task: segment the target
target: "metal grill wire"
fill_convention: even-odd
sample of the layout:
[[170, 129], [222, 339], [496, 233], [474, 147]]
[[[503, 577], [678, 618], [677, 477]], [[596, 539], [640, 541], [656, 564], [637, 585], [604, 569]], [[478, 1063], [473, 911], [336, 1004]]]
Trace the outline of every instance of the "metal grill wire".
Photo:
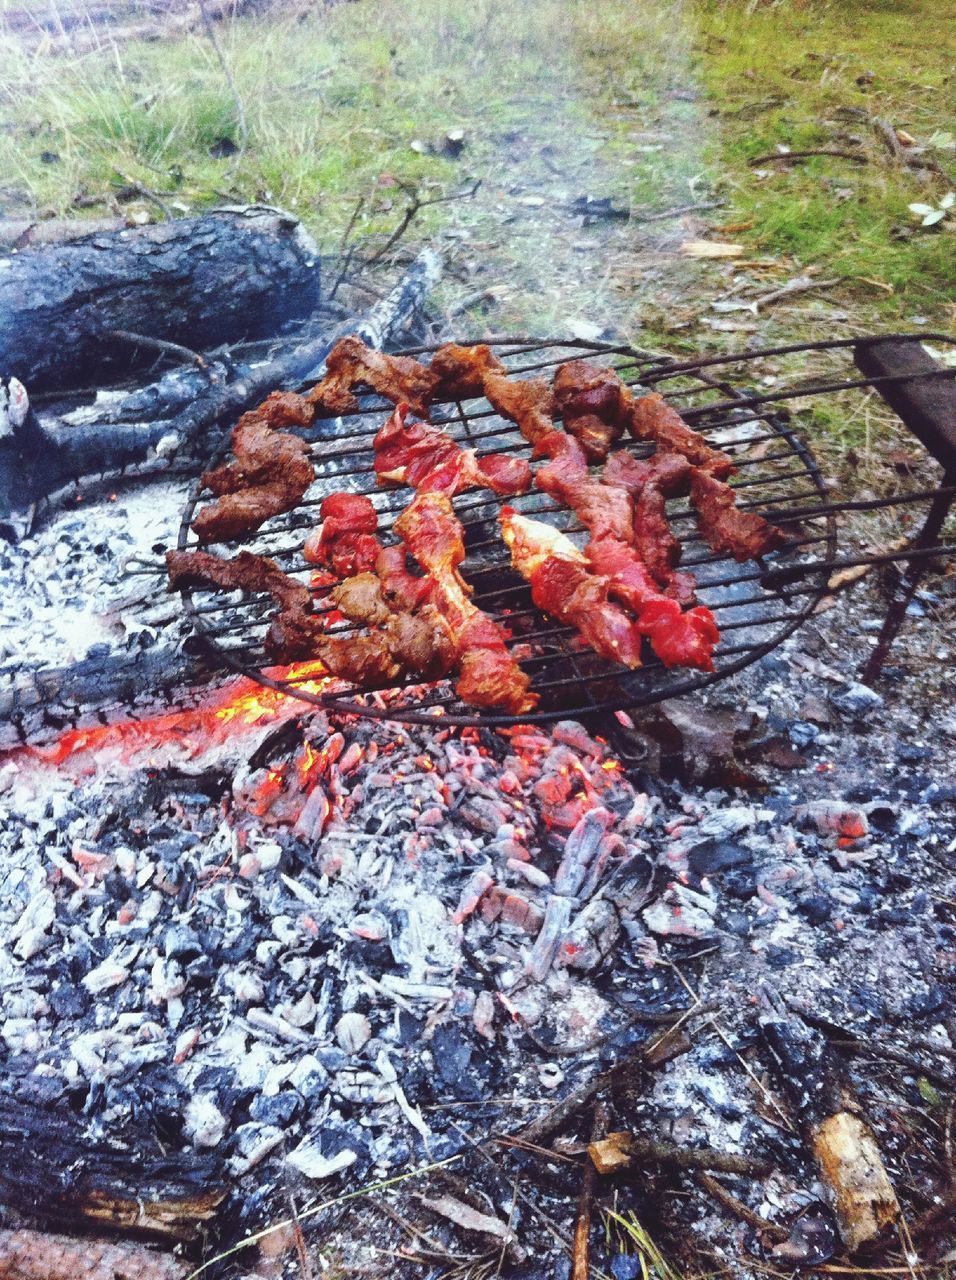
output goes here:
[[[409, 681], [386, 690], [364, 691], [341, 686], [320, 694], [300, 686], [315, 677], [268, 667], [261, 647], [272, 609], [261, 597], [183, 589], [184, 606], [197, 634], [221, 663], [266, 685], [316, 705], [346, 713], [423, 723], [508, 725], [624, 711], [699, 689], [744, 668], [776, 647], [806, 619], [823, 595], [837, 546], [837, 513], [929, 499], [937, 489], [881, 500], [833, 503], [814, 456], [789, 426], [791, 404], [885, 381], [854, 376], [763, 392], [736, 385], [757, 377], [762, 359], [788, 354], [830, 352], [851, 364], [855, 339], [803, 344], [679, 362], [624, 346], [555, 339], [503, 339], [490, 344], [514, 376], [551, 376], [558, 365], [572, 358], [613, 365], [628, 386], [660, 392], [710, 442], [734, 455], [739, 507], [765, 514], [792, 534], [791, 544], [763, 561], [742, 564], [711, 552], [699, 538], [687, 500], [668, 503], [672, 526], [685, 551], [680, 565], [697, 577], [699, 600], [713, 610], [722, 634], [712, 674], [666, 669], [648, 652], [643, 667], [631, 673], [582, 648], [571, 631], [532, 606], [528, 586], [513, 572], [496, 527], [500, 498], [483, 491], [466, 491], [454, 503], [464, 527], [467, 557], [462, 572], [474, 588], [474, 602], [505, 626], [542, 701], [537, 712], [519, 717], [491, 714], [460, 703], [448, 681], [426, 686]], [[302, 545], [325, 495], [341, 489], [370, 495], [378, 511], [383, 539], [412, 496], [410, 489], [379, 490], [373, 472], [373, 437], [393, 406], [369, 395], [353, 417], [321, 420], [301, 434], [311, 442], [316, 481], [297, 510], [270, 520], [254, 537], [216, 550], [230, 555], [241, 546], [272, 557], [288, 572], [307, 581], [311, 570], [302, 557]], [[462, 444], [486, 452], [531, 454], [515, 425], [497, 416], [485, 400], [435, 405], [432, 420]], [[587, 538], [572, 513], [535, 489], [509, 502], [523, 513], [551, 522], [581, 545]], [[184, 510], [178, 543], [181, 550], [193, 546], [192, 515], [205, 496], [198, 481]], [[622, 439], [620, 445], [643, 457], [651, 447]], [[898, 335], [908, 340], [952, 342], [943, 335]], [[352, 626], [332, 623], [329, 634], [349, 634]], [[404, 352], [424, 358], [436, 347], [421, 347]]]

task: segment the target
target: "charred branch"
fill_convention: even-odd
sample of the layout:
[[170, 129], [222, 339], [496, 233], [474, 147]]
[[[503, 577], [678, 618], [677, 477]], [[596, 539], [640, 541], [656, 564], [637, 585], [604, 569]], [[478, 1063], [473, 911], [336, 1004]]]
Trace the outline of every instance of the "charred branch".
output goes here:
[[143, 1134], [112, 1133], [108, 1142], [89, 1133], [83, 1119], [51, 1112], [8, 1096], [0, 1099], [0, 1202], [42, 1225], [95, 1227], [175, 1241], [194, 1240], [214, 1218], [228, 1191], [220, 1160], [208, 1156], [151, 1154], [155, 1147], [143, 1140]]
[[295, 218], [278, 210], [252, 206], [223, 209], [203, 217], [97, 234], [72, 242], [28, 248], [8, 259], [0, 276], [0, 349], [4, 350], [5, 374], [18, 377], [32, 393], [124, 373], [152, 355], [113, 338], [114, 329], [204, 348], [277, 332], [290, 319], [308, 314], [318, 305], [320, 278], [317, 247]]
[[191, 447], [202, 441], [198, 454], [207, 459], [214, 448], [205, 435], [215, 424], [229, 422], [277, 388], [293, 388], [318, 377], [330, 348], [345, 333], [357, 333], [369, 346], [382, 347], [394, 341], [420, 313], [426, 297], [440, 276], [441, 264], [435, 253], [425, 250], [390, 294], [359, 319], [339, 324], [288, 349], [280, 355], [256, 364], [235, 361], [227, 355], [207, 360], [205, 368], [183, 367], [172, 370], [158, 381], [126, 394], [119, 392], [100, 393], [91, 405], [50, 406], [4, 428], [0, 414], [0, 531], [16, 540], [29, 529], [35, 505], [66, 485], [90, 477], [121, 473], [159, 455], [168, 462], [176, 456], [190, 456]]

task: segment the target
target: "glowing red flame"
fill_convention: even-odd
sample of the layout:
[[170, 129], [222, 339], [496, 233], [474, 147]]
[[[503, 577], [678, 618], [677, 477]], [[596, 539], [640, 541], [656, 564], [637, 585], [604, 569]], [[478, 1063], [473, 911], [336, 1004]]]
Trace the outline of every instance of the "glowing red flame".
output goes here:
[[[137, 755], [154, 753], [159, 747], [172, 747], [190, 757], [198, 756], [240, 733], [267, 722], [282, 721], [301, 712], [302, 704], [292, 696], [242, 677], [213, 691], [199, 707], [165, 713], [147, 719], [120, 721], [113, 724], [67, 731], [52, 746], [28, 749], [37, 760], [56, 766], [74, 756], [106, 749], [119, 750], [125, 762]], [[319, 661], [269, 669], [266, 674], [275, 680], [294, 681], [298, 687], [319, 695], [336, 683]]]

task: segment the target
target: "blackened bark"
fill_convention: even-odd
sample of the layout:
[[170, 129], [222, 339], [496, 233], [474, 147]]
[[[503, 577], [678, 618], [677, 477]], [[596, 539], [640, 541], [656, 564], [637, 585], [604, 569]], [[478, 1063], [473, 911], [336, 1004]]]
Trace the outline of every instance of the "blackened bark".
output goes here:
[[18, 377], [30, 391], [94, 384], [156, 359], [156, 352], [111, 336], [118, 329], [170, 341], [198, 350], [277, 333], [288, 320], [310, 313], [319, 302], [319, 260], [314, 244], [294, 219], [280, 212], [253, 206], [246, 210], [223, 210], [198, 218], [98, 234], [71, 243], [25, 250], [0, 260], [0, 372]]
[[[0, 686], [0, 751], [14, 749], [25, 744], [43, 745], [55, 740], [66, 731], [97, 728], [103, 725], [148, 718], [164, 710], [163, 700], [169, 696], [174, 707], [193, 706], [203, 695], [191, 687], [204, 685], [215, 672], [207, 658], [176, 649], [150, 649], [135, 653], [110, 654], [82, 660], [69, 667], [24, 671], [7, 678]], [[166, 587], [161, 576], [157, 573], [158, 590]]]
[[195, 1240], [225, 1199], [229, 1185], [220, 1158], [188, 1154], [159, 1155], [153, 1135], [112, 1130], [108, 1138], [96, 1136], [85, 1118], [67, 1110], [54, 1112], [23, 1099], [0, 1096], [0, 1202], [40, 1223], [60, 1229], [82, 1224], [170, 1240]]

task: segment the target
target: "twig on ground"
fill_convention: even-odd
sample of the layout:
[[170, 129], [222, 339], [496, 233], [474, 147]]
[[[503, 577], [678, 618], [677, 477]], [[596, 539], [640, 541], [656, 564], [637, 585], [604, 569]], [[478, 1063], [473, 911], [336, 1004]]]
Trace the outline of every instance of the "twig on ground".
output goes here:
[[684, 205], [660, 212], [647, 214], [636, 213], [631, 215], [631, 221], [642, 223], [662, 221], [681, 216], [688, 213], [712, 210], [723, 206], [723, 201], [710, 201]]
[[504, 1137], [494, 1139], [496, 1145], [508, 1148], [512, 1148], [542, 1157], [546, 1160], [556, 1160], [568, 1163], [578, 1163], [573, 1157], [560, 1152], [525, 1141], [519, 1136], [508, 1135]]
[[354, 247], [348, 244], [350, 237], [365, 204], [365, 195], [359, 197], [341, 239], [339, 247], [339, 254], [342, 260], [342, 264], [338, 275], [328, 296], [329, 300], [334, 299], [339, 288], [346, 276], [352, 261], [355, 251]]
[[811, 280], [797, 281], [754, 299], [751, 305], [756, 310], [773, 303], [795, 295], [807, 292], [828, 289], [836, 286], [842, 283], [842, 277], [823, 280]]
[[139, 181], [121, 173], [120, 176], [126, 186], [113, 194], [118, 198], [125, 193], [136, 195], [156, 205], [163, 214], [166, 219], [172, 221], [174, 216], [171, 208], [162, 198], [160, 194]]
[[238, 150], [239, 157], [245, 151], [248, 139], [248, 130], [244, 105], [226, 60], [206, 6], [206, 0], [198, 0], [203, 26], [212, 45], [235, 104], [237, 116], [237, 126], [239, 139]]
[[474, 307], [486, 302], [492, 303], [497, 301], [497, 297], [493, 289], [487, 288], [469, 294], [447, 309], [447, 319], [454, 319]]
[[891, 156], [900, 166], [906, 166], [907, 160], [903, 148], [892, 125], [882, 117], [872, 117], [871, 122], [872, 126], [876, 130]]
[[334, 299], [340, 286], [345, 279], [350, 268], [355, 252], [355, 246], [348, 246], [344, 254], [341, 267], [337, 277], [328, 296], [329, 301]]
[[194, 364], [199, 368], [204, 370], [208, 367], [205, 358], [200, 354], [180, 344], [150, 336], [119, 329], [109, 330], [109, 336], [124, 342], [178, 357], [180, 361]]
[[772, 162], [789, 162], [795, 160], [819, 156], [829, 156], [847, 159], [858, 164], [865, 165], [869, 162], [867, 157], [859, 153], [841, 149], [829, 148], [814, 148], [787, 152], [777, 152], [765, 154], [751, 159], [748, 163], [752, 167]]
[[845, 1039], [831, 1039], [830, 1043], [835, 1047], [858, 1053], [866, 1054], [872, 1057], [882, 1057], [907, 1068], [944, 1088], [951, 1089], [956, 1088], [956, 1076], [939, 1070], [913, 1055], [879, 1041], [865, 1041], [855, 1037]]
[[409, 192], [411, 199], [398, 225], [382, 247], [366, 261], [366, 267], [371, 267], [377, 264], [398, 242], [418, 213], [423, 208], [437, 204], [451, 202], [461, 199], [473, 198], [481, 184], [481, 179], [477, 179], [471, 187], [463, 191], [423, 200], [419, 196], [417, 191]]
[[708, 1148], [684, 1148], [623, 1132], [611, 1134], [607, 1138], [591, 1143], [588, 1148], [589, 1157], [600, 1173], [612, 1173], [627, 1167], [634, 1162], [661, 1164], [684, 1170], [702, 1169], [737, 1174], [754, 1178], [767, 1176], [774, 1169], [771, 1162], [719, 1151]]
[[785, 1228], [764, 1218], [727, 1190], [718, 1182], [702, 1170], [696, 1176], [696, 1180], [701, 1187], [729, 1211], [752, 1227], [777, 1240], [787, 1239], [788, 1233]]
[[[590, 1280], [590, 1235], [594, 1195], [597, 1179], [597, 1171], [592, 1161], [585, 1162], [579, 1199], [573, 1246], [571, 1280]], [[595, 1105], [591, 1136], [592, 1143], [600, 1140], [606, 1131], [607, 1125], [607, 1109], [603, 1103], [599, 1102]]]
[[299, 1264], [302, 1280], [313, 1280], [313, 1272], [306, 1248], [303, 1232], [299, 1221], [293, 1196], [290, 1191], [288, 1198], [292, 1223], [293, 1237]]

